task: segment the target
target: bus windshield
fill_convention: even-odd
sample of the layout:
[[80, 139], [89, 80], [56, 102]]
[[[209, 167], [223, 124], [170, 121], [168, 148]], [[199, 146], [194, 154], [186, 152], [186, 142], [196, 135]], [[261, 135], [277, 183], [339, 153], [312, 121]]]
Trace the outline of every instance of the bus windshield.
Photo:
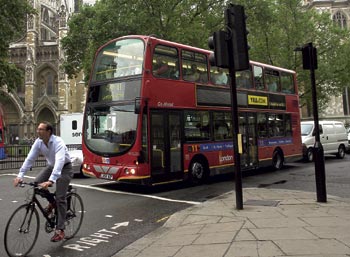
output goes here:
[[134, 111], [135, 108], [134, 103], [125, 103], [123, 104], [110, 106], [106, 105], [91, 106], [87, 107], [86, 117], [85, 140], [86, 145], [93, 151], [103, 153], [109, 155], [113, 155], [127, 151], [131, 147], [135, 140], [137, 123], [137, 115]]
[[92, 78], [93, 81], [101, 81], [101, 80], [117, 78], [126, 76], [137, 75], [142, 73], [142, 67], [144, 51], [144, 42], [139, 39], [123, 39], [125, 40], [116, 41], [107, 45], [101, 49], [96, 59], [94, 71]]

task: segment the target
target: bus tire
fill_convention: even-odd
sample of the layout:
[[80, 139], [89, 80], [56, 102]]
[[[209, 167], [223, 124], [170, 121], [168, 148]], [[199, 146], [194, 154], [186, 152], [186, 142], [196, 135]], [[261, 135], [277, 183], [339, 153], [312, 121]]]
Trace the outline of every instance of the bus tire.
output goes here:
[[189, 180], [191, 184], [201, 184], [205, 182], [208, 179], [209, 175], [209, 171], [208, 164], [204, 160], [200, 158], [196, 158], [191, 162], [189, 172]]
[[344, 145], [340, 145], [338, 149], [338, 151], [336, 157], [339, 159], [343, 159], [345, 156], [345, 149]]
[[275, 170], [279, 170], [283, 168], [284, 162], [284, 160], [282, 152], [280, 150], [276, 150], [273, 152], [272, 163], [272, 164]]

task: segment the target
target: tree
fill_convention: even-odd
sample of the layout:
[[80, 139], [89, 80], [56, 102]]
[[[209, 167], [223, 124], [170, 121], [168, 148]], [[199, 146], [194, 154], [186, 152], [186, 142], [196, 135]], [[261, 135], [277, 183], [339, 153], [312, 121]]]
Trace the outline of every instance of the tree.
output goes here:
[[[70, 28], [67, 37], [63, 39], [63, 45], [66, 52], [67, 60], [64, 65], [66, 71], [71, 77], [82, 71], [88, 76], [92, 64], [94, 55], [98, 47], [109, 40], [120, 36], [132, 34], [155, 35], [161, 38], [202, 48], [208, 48], [207, 39], [213, 32], [224, 28], [224, 11], [230, 1], [214, 0], [162, 0], [100, 0], [93, 6], [83, 6], [81, 13], [73, 16], [68, 24]], [[329, 14], [321, 14], [303, 7], [301, 0], [236, 0], [234, 4], [240, 4], [244, 6], [247, 17], [247, 25], [249, 32], [248, 41], [251, 48], [249, 52], [250, 59], [290, 69], [297, 71], [302, 104], [310, 102], [311, 97], [309, 72], [302, 69], [301, 54], [294, 51], [295, 48], [309, 42], [313, 42], [318, 49], [319, 67], [316, 74], [320, 109], [327, 103], [330, 95], [341, 93], [345, 85], [349, 85], [350, 80], [346, 68], [350, 65], [348, 58], [339, 58], [343, 56], [348, 56], [350, 48], [349, 32], [335, 27]]]
[[22, 83], [22, 77], [21, 71], [17, 69], [15, 65], [9, 62], [8, 53], [8, 49], [10, 42], [12, 42], [20, 36], [25, 32], [26, 15], [35, 13], [35, 11], [26, 1], [20, 0], [0, 0], [0, 7], [1, 5], [0, 14], [0, 87], [8, 86], [9, 91], [17, 85]]
[[250, 55], [250, 59], [298, 71], [297, 72], [301, 104], [307, 104], [311, 102], [311, 88], [309, 71], [302, 70], [301, 52], [295, 52], [294, 49], [299, 46], [311, 42], [317, 47], [318, 53], [318, 68], [316, 71], [316, 82], [318, 93], [318, 101], [320, 110], [325, 107], [331, 95], [338, 95], [343, 92], [345, 85], [349, 85], [349, 76], [346, 70], [348, 60], [340, 57], [350, 52], [349, 45], [349, 31], [340, 29], [332, 22], [329, 13], [321, 13], [305, 8], [300, 0], [251, 0], [249, 1], [241, 1], [246, 8], [247, 20], [249, 31], [248, 41], [251, 46]]
[[69, 27], [69, 31], [66, 37], [62, 40], [63, 46], [66, 52], [67, 59], [64, 65], [65, 70], [71, 78], [83, 70], [86, 76], [89, 74], [94, 55], [99, 46], [111, 39], [121, 36], [133, 34], [150, 35], [152, 34], [165, 39], [204, 48], [207, 44], [207, 37], [213, 31], [219, 28], [223, 27], [223, 11], [225, 7], [225, 1], [215, 0], [203, 0], [199, 1], [187, 0], [121, 0], [117, 1], [113, 0], [103, 0], [96, 2], [95, 6], [83, 6], [80, 13], [73, 16], [68, 23]]

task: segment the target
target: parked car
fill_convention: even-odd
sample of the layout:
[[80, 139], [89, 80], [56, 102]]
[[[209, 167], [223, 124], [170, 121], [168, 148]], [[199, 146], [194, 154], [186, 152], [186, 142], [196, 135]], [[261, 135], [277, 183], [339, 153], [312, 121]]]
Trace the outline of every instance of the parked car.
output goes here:
[[71, 159], [73, 171], [75, 176], [79, 176], [83, 177], [84, 175], [82, 172], [83, 159], [83, 155], [81, 147], [78, 147], [78, 148], [74, 150], [70, 150], [68, 151]]
[[[347, 132], [343, 123], [338, 121], [319, 121], [319, 126], [320, 140], [324, 150], [324, 154], [334, 154], [341, 159], [345, 157], [345, 153], [347, 149], [348, 145], [348, 136]], [[314, 121], [302, 121], [301, 124], [301, 129], [303, 149], [303, 155], [305, 160], [309, 161], [313, 161], [314, 158], [313, 153], [313, 149], [315, 142]]]

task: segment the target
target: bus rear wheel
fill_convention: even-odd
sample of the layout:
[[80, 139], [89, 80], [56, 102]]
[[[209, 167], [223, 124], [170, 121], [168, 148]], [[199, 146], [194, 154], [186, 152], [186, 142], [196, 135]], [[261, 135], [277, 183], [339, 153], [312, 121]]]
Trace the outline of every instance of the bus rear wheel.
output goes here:
[[273, 154], [272, 161], [273, 166], [275, 170], [279, 170], [283, 168], [284, 162], [283, 155], [281, 151], [277, 150], [275, 150]]
[[191, 163], [189, 173], [189, 179], [192, 184], [200, 184], [206, 181], [209, 175], [209, 171], [207, 165], [201, 160], [195, 160]]

